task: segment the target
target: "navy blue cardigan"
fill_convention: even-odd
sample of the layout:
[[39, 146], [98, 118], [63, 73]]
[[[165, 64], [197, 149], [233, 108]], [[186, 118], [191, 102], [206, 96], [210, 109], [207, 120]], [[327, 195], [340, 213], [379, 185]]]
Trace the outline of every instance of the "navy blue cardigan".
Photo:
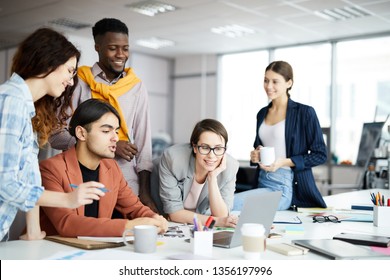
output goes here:
[[[289, 98], [287, 109], [285, 129], [286, 156], [292, 160], [295, 165], [292, 169], [294, 173], [293, 186], [292, 206], [301, 207], [327, 207], [315, 183], [312, 167], [325, 163], [327, 158], [327, 150], [325, 145], [321, 128], [316, 114], [314, 108], [300, 103], [295, 102]], [[270, 107], [272, 107], [272, 101], [269, 105], [261, 109], [257, 114], [256, 137], [254, 143], [254, 148], [263, 145], [258, 135], [259, 127], [264, 120]]]

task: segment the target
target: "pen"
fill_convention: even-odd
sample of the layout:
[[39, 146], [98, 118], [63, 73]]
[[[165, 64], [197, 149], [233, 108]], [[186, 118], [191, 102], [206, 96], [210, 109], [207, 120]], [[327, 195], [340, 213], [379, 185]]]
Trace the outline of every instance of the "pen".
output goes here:
[[376, 204], [375, 199], [375, 195], [374, 194], [370, 192], [371, 200], [374, 205]]
[[197, 215], [195, 214], [194, 213], [193, 221], [194, 227], [194, 231], [196, 231], [200, 230], [198, 227]]
[[379, 206], [379, 202], [378, 193], [376, 196], [376, 201], [375, 205]]
[[209, 216], [203, 228], [204, 231], [205, 229], [205, 231], [209, 229], [210, 225], [213, 220], [213, 217], [211, 216]]
[[[98, 188], [105, 193], [108, 192], [108, 188], [107, 190], [104, 186], [103, 188]], [[71, 187], [74, 188], [78, 188], [78, 186], [74, 184], [70, 184]]]

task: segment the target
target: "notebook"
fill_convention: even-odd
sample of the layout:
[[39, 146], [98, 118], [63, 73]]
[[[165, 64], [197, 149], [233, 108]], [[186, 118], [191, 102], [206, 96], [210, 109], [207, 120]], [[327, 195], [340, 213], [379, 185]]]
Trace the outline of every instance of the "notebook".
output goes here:
[[48, 240], [59, 243], [79, 248], [89, 250], [97, 249], [112, 248], [123, 246], [125, 246], [126, 245], [122, 242], [118, 243], [119, 242], [105, 242], [89, 240], [79, 239], [78, 238], [62, 237], [57, 235], [55, 236], [46, 236], [45, 239]]
[[344, 241], [333, 239], [314, 239], [312, 240], [293, 240], [292, 243], [296, 245], [302, 246], [312, 250], [312, 252], [315, 252], [325, 256], [331, 259], [339, 260], [346, 259], [376, 259], [385, 257], [390, 258], [390, 257], [373, 251], [366, 247], [355, 245]]
[[270, 230], [278, 207], [281, 196], [281, 192], [270, 192], [268, 193], [264, 193], [254, 194], [249, 196], [245, 199], [243, 208], [242, 208], [236, 228], [234, 231], [225, 231], [215, 232], [213, 235], [213, 245], [217, 247], [227, 248], [231, 248], [236, 247], [242, 245], [241, 234], [241, 228], [242, 224], [247, 223], [256, 223], [263, 224], [266, 231], [264, 235], [268, 236]]

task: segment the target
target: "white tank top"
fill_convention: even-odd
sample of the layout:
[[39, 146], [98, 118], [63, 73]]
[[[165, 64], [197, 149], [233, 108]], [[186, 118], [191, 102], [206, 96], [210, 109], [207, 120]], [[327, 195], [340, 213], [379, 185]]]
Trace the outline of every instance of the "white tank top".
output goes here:
[[[282, 158], [287, 158], [286, 153], [285, 130], [285, 120], [279, 122], [274, 125], [268, 125], [263, 121], [259, 128], [259, 136], [264, 146], [275, 147], [275, 159]], [[288, 167], [284, 167], [282, 168], [291, 169]]]

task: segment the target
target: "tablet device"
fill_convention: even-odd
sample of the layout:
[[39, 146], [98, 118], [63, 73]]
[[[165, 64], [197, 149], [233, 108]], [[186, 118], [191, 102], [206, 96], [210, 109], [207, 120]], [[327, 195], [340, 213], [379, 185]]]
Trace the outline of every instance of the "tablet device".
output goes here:
[[313, 239], [311, 240], [293, 240], [292, 243], [301, 246], [305, 247], [312, 250], [312, 251], [325, 256], [331, 259], [341, 260], [344, 259], [373, 259], [390, 258], [390, 256], [378, 253], [373, 251], [369, 248], [357, 245], [352, 244], [347, 242], [335, 239]]
[[390, 237], [363, 234], [351, 233], [341, 233], [339, 234], [334, 236], [333, 239], [336, 239], [359, 245], [375, 246], [382, 247], [389, 247], [390, 245]]

